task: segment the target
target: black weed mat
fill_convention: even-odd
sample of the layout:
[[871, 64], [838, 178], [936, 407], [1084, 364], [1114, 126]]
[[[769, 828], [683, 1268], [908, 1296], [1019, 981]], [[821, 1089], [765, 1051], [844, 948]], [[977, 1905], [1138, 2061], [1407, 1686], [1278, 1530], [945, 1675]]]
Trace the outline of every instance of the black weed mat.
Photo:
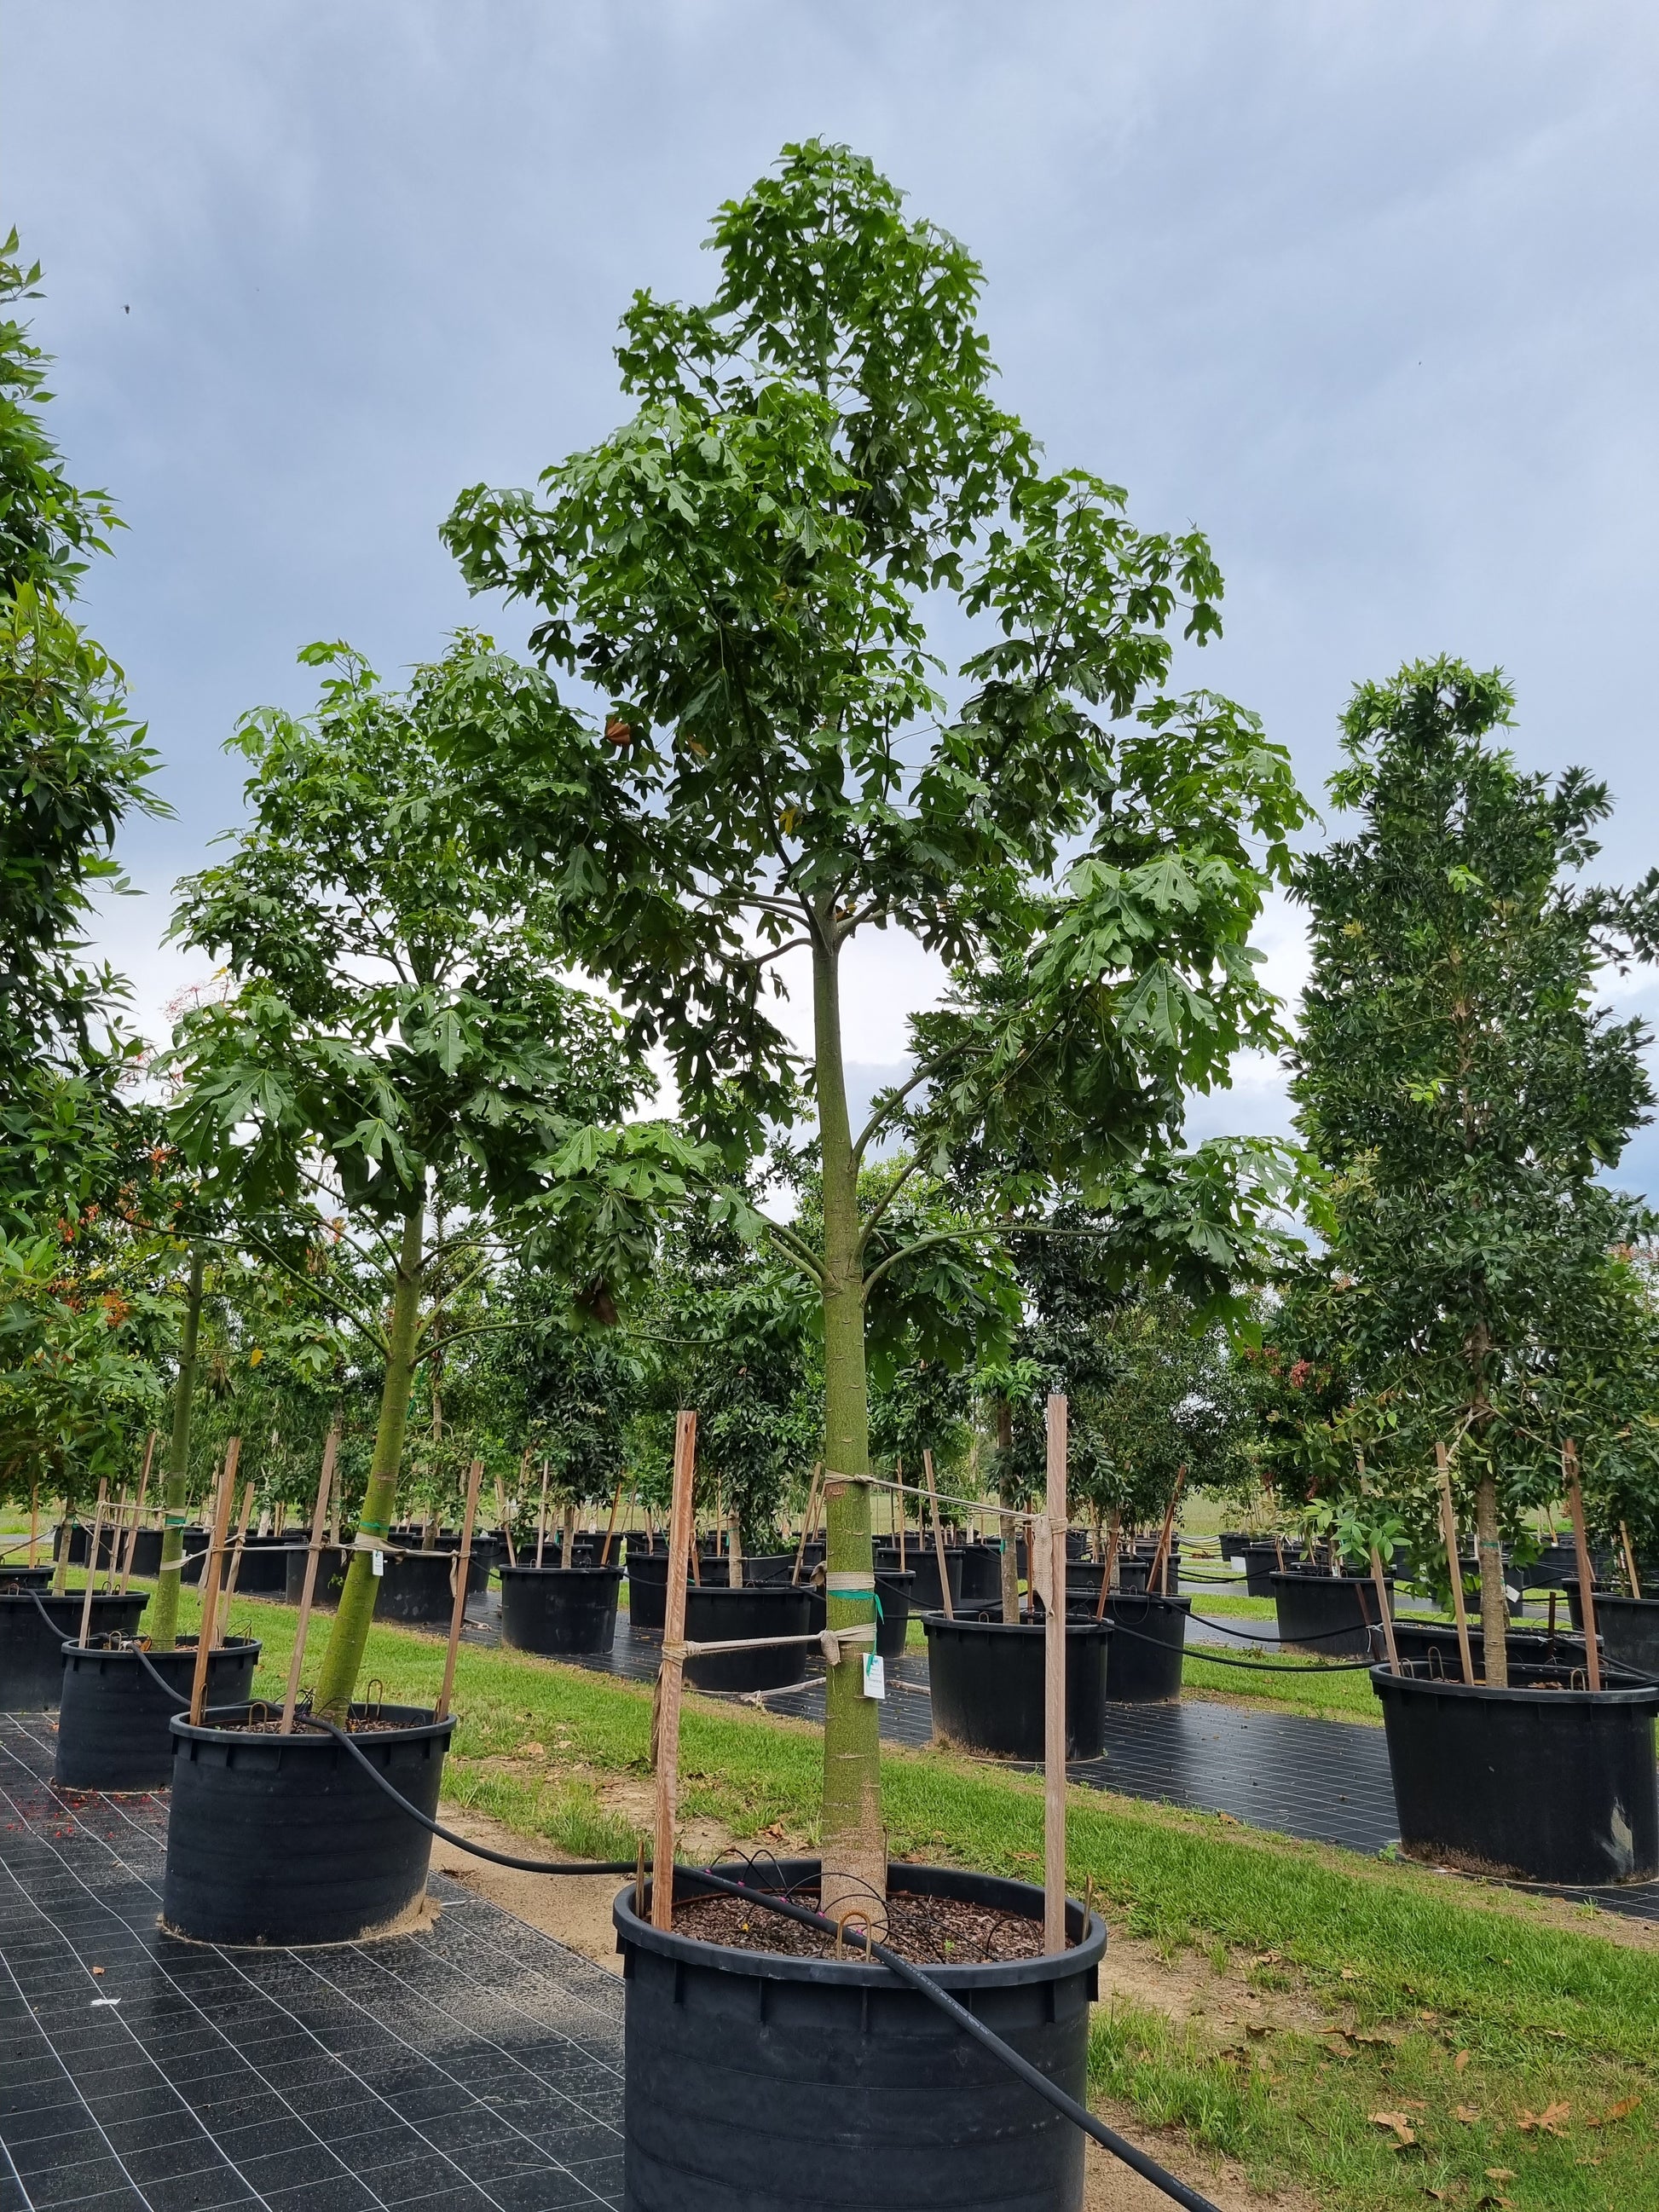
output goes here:
[[199, 2212], [245, 2204], [287, 2212], [539, 2212], [617, 2206], [622, 2194], [622, 1986], [619, 1980], [453, 1883], [434, 1880], [443, 1910], [428, 1931], [375, 1944], [299, 1951], [222, 1950], [164, 1937], [156, 1928], [166, 1804], [157, 1798], [58, 1797], [50, 1788], [50, 1723], [0, 1715], [0, 2212]]

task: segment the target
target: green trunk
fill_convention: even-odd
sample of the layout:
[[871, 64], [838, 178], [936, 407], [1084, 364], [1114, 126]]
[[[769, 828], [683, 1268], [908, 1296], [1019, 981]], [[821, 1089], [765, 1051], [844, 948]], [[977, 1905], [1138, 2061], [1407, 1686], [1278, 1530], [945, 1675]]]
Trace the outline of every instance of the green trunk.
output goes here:
[[[822, 1158], [824, 1233], [823, 1300], [825, 1396], [826, 1571], [858, 1577], [860, 1595], [829, 1594], [826, 1617], [830, 1629], [873, 1621], [873, 1557], [868, 1476], [868, 1411], [857, 1174], [846, 1098], [836, 953], [819, 948], [814, 953], [816, 1079]], [[862, 1646], [851, 1646], [841, 1665], [828, 1670], [821, 1830], [824, 1911], [855, 1903], [877, 1908], [886, 1893], [886, 1846], [881, 1813], [878, 1703], [863, 1695]]]
[[[392, 1524], [414, 1373], [422, 1273], [424, 1207], [421, 1206], [406, 1220], [397, 1273], [385, 1380], [370, 1474], [358, 1527], [360, 1535], [386, 1539]], [[369, 1552], [354, 1553], [321, 1662], [313, 1702], [314, 1711], [338, 1723], [346, 1718], [362, 1662], [379, 1587]]]
[[173, 1417], [164, 1480], [162, 1546], [158, 1584], [149, 1611], [149, 1638], [152, 1649], [167, 1652], [175, 1650], [184, 1529], [187, 1522], [191, 1428], [203, 1294], [204, 1255], [198, 1243], [191, 1247], [190, 1274], [173, 1407]]
[[1504, 1590], [1495, 1478], [1489, 1473], [1481, 1476], [1476, 1492], [1476, 1528], [1481, 1624], [1485, 1644], [1485, 1680], [1491, 1686], [1507, 1686], [1507, 1601]]

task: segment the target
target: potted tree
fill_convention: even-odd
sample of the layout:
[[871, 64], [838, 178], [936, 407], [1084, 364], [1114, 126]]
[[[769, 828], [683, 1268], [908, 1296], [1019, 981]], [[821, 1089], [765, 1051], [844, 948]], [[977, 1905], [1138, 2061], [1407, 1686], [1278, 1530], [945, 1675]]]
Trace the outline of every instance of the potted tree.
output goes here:
[[[1214, 1080], [1240, 1043], [1273, 1036], [1273, 1009], [1243, 947], [1300, 809], [1284, 754], [1226, 702], [1165, 696], [1173, 627], [1212, 633], [1219, 580], [1205, 541], [1136, 531], [1116, 490], [1084, 471], [1043, 473], [1024, 425], [995, 404], [976, 309], [980, 271], [954, 240], [904, 215], [893, 186], [848, 150], [814, 143], [787, 149], [777, 170], [718, 216], [714, 297], [690, 308], [636, 295], [617, 353], [634, 414], [611, 438], [546, 470], [538, 491], [465, 492], [446, 527], [471, 583], [531, 601], [545, 661], [599, 688], [609, 704], [595, 720], [562, 696], [495, 755], [458, 733], [464, 758], [502, 785], [493, 814], [505, 846], [537, 862], [583, 964], [614, 988], [636, 1037], [668, 1058], [689, 1127], [740, 1167], [799, 1107], [797, 1053], [767, 1006], [773, 983], [805, 985], [813, 1031], [806, 1073], [821, 1197], [810, 1218], [769, 1216], [756, 1233], [811, 1286], [822, 1325], [829, 1626], [867, 1629], [873, 1612], [866, 1340], [902, 1285], [998, 1239], [1000, 1209], [905, 1239], [893, 1229], [900, 1180], [863, 1200], [859, 1173], [912, 1113], [918, 1173], [970, 1129], [1031, 1146], [1030, 1205], [1064, 1164], [1176, 1253], [1249, 1211], [1259, 1156], [1220, 1149], [1176, 1169], [1184, 1087]], [[851, 1646], [829, 1673], [818, 1877], [825, 1907], [885, 1917], [888, 1890], [876, 1705]], [[916, 1023], [913, 1070], [854, 1120], [842, 1036], [849, 954], [866, 932], [911, 931], [955, 971], [949, 1002]], [[647, 1940], [617, 1908], [638, 1973], [629, 1983], [630, 2053], [670, 2057], [683, 2025], [654, 2009], [693, 1958], [732, 1987], [778, 1973], [778, 1964], [658, 1927]], [[1017, 2181], [971, 2120], [945, 2153], [981, 2203], [1078, 2200], [1076, 2146], [1024, 2134]], [[813, 2179], [823, 2203], [863, 2202], [884, 2143], [872, 2101], [834, 2091], [839, 2132]], [[790, 2095], [843, 2075], [837, 1977], [855, 1994], [858, 1968], [813, 1962], [822, 2000]], [[629, 2189], [642, 2201], [673, 2197], [650, 2096], [629, 2097]], [[980, 633], [947, 702], [936, 690], [923, 614], [949, 599]], [[756, 2124], [754, 2074], [711, 2069], [702, 2050], [698, 2128]], [[878, 2069], [893, 2129], [912, 2125], [903, 2089], [940, 2079], [917, 2043], [918, 2074]], [[1064, 2054], [1043, 2034], [1062, 2075], [1083, 2065], [1082, 2015], [1063, 1997]]]
[[1340, 1345], [1370, 1449], [1367, 1476], [1428, 1556], [1449, 1510], [1476, 1533], [1482, 1679], [1449, 1681], [1376, 1671], [1406, 1847], [1552, 1881], [1619, 1881], [1659, 1871], [1652, 1725], [1659, 1690], [1582, 1687], [1512, 1657], [1503, 1548], [1524, 1534], [1527, 1513], [1558, 1494], [1568, 1423], [1599, 1425], [1601, 1335], [1643, 1211], [1597, 1181], [1651, 1105], [1640, 1023], [1616, 1023], [1593, 999], [1599, 971], [1648, 947], [1659, 912], [1659, 881], [1629, 894], [1578, 884], [1607, 795], [1582, 774], [1525, 775], [1492, 736], [1510, 724], [1513, 699], [1501, 677], [1443, 659], [1358, 688], [1343, 720], [1345, 761], [1331, 795], [1358, 817], [1355, 832], [1300, 864], [1296, 890], [1310, 913], [1314, 953], [1295, 1056], [1295, 1089], [1304, 1135], [1330, 1176], [1335, 1228], [1324, 1263], [1330, 1340]]
[[[228, 860], [185, 884], [174, 934], [224, 958], [227, 987], [185, 1012], [174, 1034], [173, 1136], [209, 1203], [235, 1210], [243, 1243], [332, 1315], [380, 1376], [379, 1417], [343, 1586], [313, 1681], [312, 1710], [340, 1729], [362, 1728], [365, 1753], [428, 1811], [434, 1804], [451, 1719], [410, 1707], [365, 1717], [353, 1698], [387, 1559], [413, 1382], [435, 1347], [457, 1342], [447, 1313], [505, 1233], [570, 1237], [576, 1204], [568, 1170], [592, 1121], [618, 1117], [638, 1095], [641, 1077], [608, 1010], [558, 979], [565, 955], [510, 870], [479, 854], [475, 803], [439, 759], [434, 739], [445, 720], [462, 713], [497, 726], [536, 682], [479, 640], [466, 638], [393, 695], [343, 646], [310, 648], [301, 658], [324, 672], [321, 702], [309, 719], [264, 709], [245, 719], [234, 742], [251, 763], [247, 820]], [[423, 1893], [428, 1844], [329, 1734], [269, 1729], [222, 1715], [172, 1723], [177, 1744], [162, 1912], [171, 1926], [210, 1941], [330, 1941], [394, 1923]]]

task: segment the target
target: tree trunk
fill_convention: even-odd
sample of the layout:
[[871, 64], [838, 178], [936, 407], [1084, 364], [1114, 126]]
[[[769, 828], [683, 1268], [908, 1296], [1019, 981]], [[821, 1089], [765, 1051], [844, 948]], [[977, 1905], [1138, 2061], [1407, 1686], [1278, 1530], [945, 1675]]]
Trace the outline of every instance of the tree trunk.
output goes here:
[[1481, 1476], [1476, 1492], [1476, 1529], [1481, 1622], [1485, 1648], [1485, 1680], [1489, 1686], [1508, 1686], [1506, 1632], [1508, 1616], [1499, 1535], [1496, 1479], [1489, 1471]]
[[[1000, 1595], [1002, 1620], [1005, 1625], [1018, 1625], [1020, 1618], [1020, 1598], [1018, 1580], [1017, 1523], [1005, 1514], [1000, 1523], [1002, 1548], [1000, 1560]], [[1007, 1486], [1012, 1444], [1012, 1410], [1006, 1399], [998, 1399], [996, 1410], [999, 1483], [1005, 1504], [1007, 1501]]]
[[[391, 1528], [414, 1374], [422, 1273], [424, 1206], [418, 1206], [405, 1221], [396, 1276], [386, 1369], [368, 1482], [358, 1526], [360, 1535], [386, 1539]], [[364, 1654], [379, 1585], [368, 1552], [354, 1552], [320, 1665], [314, 1702], [318, 1712], [340, 1723], [345, 1720]]]
[[187, 1521], [191, 1426], [203, 1295], [204, 1251], [200, 1243], [192, 1246], [165, 1478], [162, 1541], [158, 1583], [150, 1607], [149, 1638], [152, 1650], [166, 1652], [175, 1650], [184, 1528]]
[[[816, 1075], [823, 1179], [823, 1308], [825, 1381], [826, 1622], [832, 1630], [874, 1621], [874, 1583], [870, 1501], [867, 1389], [857, 1177], [845, 1090], [836, 954], [832, 945], [820, 942], [813, 955]], [[855, 1645], [828, 1672], [820, 1839], [823, 1911], [832, 1913], [855, 1904], [871, 1911], [878, 1936], [885, 1925], [886, 1850], [880, 1799], [878, 1704], [863, 1695], [861, 1647]], [[820, 927], [826, 940], [834, 927], [832, 913], [823, 913]], [[836, 1589], [842, 1577], [852, 1579], [856, 1595]]]

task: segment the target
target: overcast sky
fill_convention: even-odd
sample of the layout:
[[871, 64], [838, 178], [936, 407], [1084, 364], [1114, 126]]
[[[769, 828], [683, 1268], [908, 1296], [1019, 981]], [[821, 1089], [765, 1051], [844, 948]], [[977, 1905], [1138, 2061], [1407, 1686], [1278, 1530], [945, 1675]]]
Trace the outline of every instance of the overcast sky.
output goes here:
[[[1352, 681], [1444, 649], [1508, 671], [1521, 696], [1516, 749], [1529, 765], [1586, 762], [1617, 794], [1603, 871], [1629, 878], [1651, 864], [1659, 792], [1653, 653], [1659, 13], [1650, 0], [64, 0], [27, 9], [12, 1], [0, 33], [0, 194], [47, 281], [36, 331], [59, 358], [52, 424], [79, 480], [106, 485], [131, 526], [88, 584], [85, 608], [164, 755], [173, 821], [134, 827], [122, 853], [146, 898], [122, 904], [106, 939], [147, 1018], [204, 963], [158, 950], [172, 884], [238, 812], [240, 775], [220, 749], [240, 711], [310, 696], [295, 651], [315, 636], [345, 636], [392, 674], [469, 618], [516, 642], [523, 617], [469, 603], [435, 530], [462, 485], [520, 482], [623, 414], [609, 348], [632, 289], [706, 296], [708, 217], [793, 139], [817, 133], [866, 150], [985, 264], [985, 318], [1004, 391], [1059, 465], [1087, 465], [1127, 486], [1138, 521], [1207, 529], [1228, 578], [1226, 635], [1196, 672], [1260, 711], [1316, 793], [1333, 763], [1336, 718]], [[884, 939], [855, 977], [849, 1052], [870, 1076], [902, 1051], [904, 1012], [933, 986], [921, 957]], [[1198, 1117], [1203, 1130], [1284, 1126], [1277, 1073], [1252, 1068]], [[1299, 933], [1282, 912], [1264, 933], [1276, 978], [1295, 989]], [[1659, 1186], [1659, 1140], [1639, 1139], [1621, 1179]], [[1647, 978], [1626, 995], [1659, 1009]]]

